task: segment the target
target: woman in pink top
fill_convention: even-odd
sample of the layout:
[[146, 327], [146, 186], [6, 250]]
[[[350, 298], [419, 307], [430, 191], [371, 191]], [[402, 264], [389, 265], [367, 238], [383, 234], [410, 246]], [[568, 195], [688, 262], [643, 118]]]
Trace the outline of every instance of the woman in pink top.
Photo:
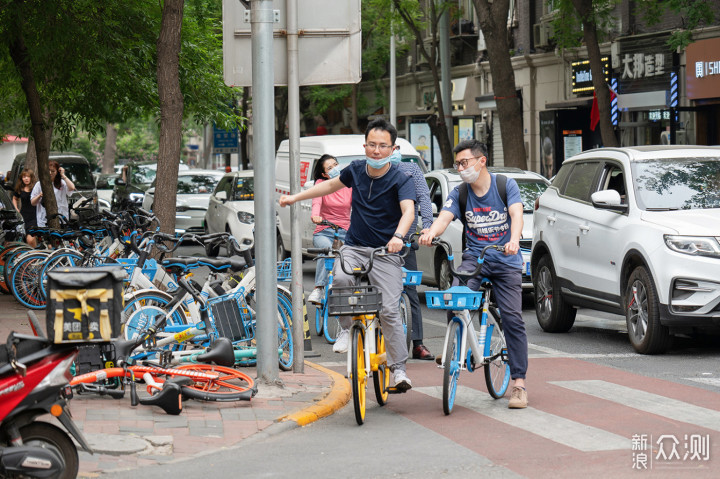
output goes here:
[[[334, 232], [332, 228], [320, 224], [324, 219], [341, 227], [338, 231], [340, 240], [344, 241], [347, 230], [350, 224], [350, 217], [352, 188], [343, 188], [329, 195], [313, 199], [311, 219], [317, 226], [313, 234], [313, 245], [317, 248], [324, 248], [331, 247], [334, 239]], [[313, 178], [316, 184], [339, 175], [340, 170], [337, 160], [330, 155], [324, 154], [315, 164], [313, 172]], [[308, 298], [309, 302], [320, 303], [324, 295], [324, 288], [328, 280], [328, 274], [324, 264], [324, 260], [317, 260], [315, 279], [315, 288]]]

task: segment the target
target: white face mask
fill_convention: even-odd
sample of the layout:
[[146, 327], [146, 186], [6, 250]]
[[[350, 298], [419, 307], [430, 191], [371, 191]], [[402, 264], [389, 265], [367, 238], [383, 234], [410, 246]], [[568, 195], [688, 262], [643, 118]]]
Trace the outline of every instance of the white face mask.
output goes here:
[[471, 167], [466, 168], [459, 172], [461, 179], [466, 183], [471, 184], [475, 182], [479, 177], [480, 171], [476, 170], [475, 165]]

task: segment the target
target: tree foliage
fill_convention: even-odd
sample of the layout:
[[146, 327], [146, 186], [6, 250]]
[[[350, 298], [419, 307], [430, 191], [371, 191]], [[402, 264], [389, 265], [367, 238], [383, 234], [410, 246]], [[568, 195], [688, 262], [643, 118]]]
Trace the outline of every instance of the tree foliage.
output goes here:
[[636, 14], [644, 19], [650, 25], [657, 25], [669, 14], [679, 15], [682, 28], [673, 31], [667, 42], [668, 49], [672, 51], [685, 48], [693, 41], [692, 30], [703, 25], [712, 25], [720, 9], [716, 3], [705, 0], [637, 0], [636, 5]]

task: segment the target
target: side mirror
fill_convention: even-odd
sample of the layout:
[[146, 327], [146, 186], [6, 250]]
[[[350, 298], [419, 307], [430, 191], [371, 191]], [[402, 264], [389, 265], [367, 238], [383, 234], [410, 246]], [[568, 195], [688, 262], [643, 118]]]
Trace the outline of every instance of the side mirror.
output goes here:
[[613, 189], [594, 192], [591, 196], [592, 205], [596, 208], [601, 209], [605, 209], [622, 212], [628, 211], [628, 205], [623, 203], [620, 194]]
[[216, 199], [222, 202], [225, 202], [227, 199], [227, 192], [223, 190], [224, 191], [220, 191], [215, 194]]

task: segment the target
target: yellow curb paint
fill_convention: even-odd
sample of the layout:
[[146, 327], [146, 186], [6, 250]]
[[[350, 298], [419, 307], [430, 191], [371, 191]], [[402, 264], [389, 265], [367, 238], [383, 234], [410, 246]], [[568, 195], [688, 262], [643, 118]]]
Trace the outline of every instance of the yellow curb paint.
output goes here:
[[306, 361], [306, 365], [326, 374], [332, 378], [333, 382], [331, 391], [322, 399], [315, 404], [307, 407], [297, 412], [286, 415], [277, 419], [278, 422], [290, 421], [295, 421], [299, 426], [304, 426], [319, 419], [330, 415], [345, 405], [350, 400], [351, 394], [350, 384], [343, 375], [319, 365]]

